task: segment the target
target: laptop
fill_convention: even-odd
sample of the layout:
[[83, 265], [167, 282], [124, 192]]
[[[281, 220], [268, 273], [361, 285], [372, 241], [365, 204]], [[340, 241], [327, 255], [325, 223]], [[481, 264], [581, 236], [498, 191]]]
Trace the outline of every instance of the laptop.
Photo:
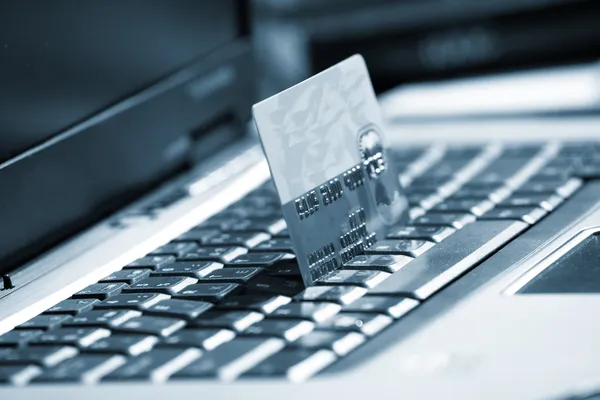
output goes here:
[[21, 2], [2, 5], [0, 83], [2, 90], [0, 157], [0, 262], [3, 283], [0, 298], [0, 397], [4, 399], [209, 398], [307, 398], [506, 399], [597, 399], [600, 385], [597, 363], [599, 256], [598, 120], [593, 117], [542, 117], [426, 122], [394, 118], [395, 94], [382, 98], [393, 160], [411, 206], [410, 221], [391, 227], [388, 235], [340, 267], [339, 280], [305, 289], [267, 164], [249, 119], [254, 101], [252, 60], [243, 6], [230, 0], [207, 3], [183, 2], [127, 2], [115, 7], [101, 2], [37, 4], [35, 10]]

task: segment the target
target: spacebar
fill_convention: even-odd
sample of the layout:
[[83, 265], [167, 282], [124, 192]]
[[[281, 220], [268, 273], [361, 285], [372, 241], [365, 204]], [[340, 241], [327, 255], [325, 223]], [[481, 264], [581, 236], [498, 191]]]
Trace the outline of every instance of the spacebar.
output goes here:
[[518, 235], [526, 228], [527, 224], [520, 221], [499, 220], [497, 221], [479, 221], [469, 224], [440, 243], [436, 245], [397, 271], [379, 285], [369, 291], [368, 295], [404, 295], [423, 300], [435, 293], [463, 273], [477, 265], [501, 247]]

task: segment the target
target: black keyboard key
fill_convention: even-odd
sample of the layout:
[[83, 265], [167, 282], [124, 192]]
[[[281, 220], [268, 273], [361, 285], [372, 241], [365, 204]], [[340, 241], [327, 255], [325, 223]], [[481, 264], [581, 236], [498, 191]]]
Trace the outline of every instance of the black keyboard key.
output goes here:
[[447, 239], [438, 244], [427, 253], [427, 257], [419, 257], [393, 274], [381, 284], [370, 290], [368, 295], [406, 295], [422, 300], [427, 298], [442, 288], [462, 274], [475, 266], [527, 228], [527, 224], [519, 221], [478, 221], [458, 231]]
[[581, 179], [577, 178], [571, 178], [566, 180], [552, 181], [530, 181], [526, 183], [521, 187], [516, 190], [514, 194], [516, 195], [545, 194], [557, 194], [564, 198], [568, 198], [581, 187], [582, 183]]
[[270, 314], [276, 309], [291, 302], [291, 298], [286, 296], [276, 295], [244, 295], [240, 296], [230, 296], [218, 304], [218, 309], [225, 310], [251, 310], [260, 312], [264, 314]]
[[420, 303], [416, 300], [408, 298], [399, 298], [383, 296], [366, 296], [359, 299], [351, 304], [344, 306], [343, 311], [346, 312], [373, 313], [386, 314], [396, 319], [401, 317], [416, 307]]
[[495, 203], [499, 203], [506, 199], [512, 193], [511, 189], [505, 186], [481, 187], [471, 187], [467, 184], [462, 188], [451, 195], [450, 200], [461, 200], [465, 199], [484, 200], [489, 200]]
[[520, 144], [508, 147], [502, 148], [502, 157], [513, 158], [531, 158], [536, 155], [542, 150], [543, 144], [539, 144]]
[[354, 286], [339, 286], [318, 286], [308, 287], [302, 292], [295, 296], [294, 300], [299, 301], [309, 301], [332, 302], [343, 305], [352, 303], [367, 293], [367, 289], [362, 287]]
[[158, 248], [148, 255], [169, 255], [177, 257], [181, 257], [186, 254], [195, 252], [198, 248], [198, 244], [194, 242], [172, 242], [164, 245]]
[[170, 299], [168, 300], [164, 300], [146, 309], [143, 313], [147, 314], [191, 320], [196, 318], [203, 313], [213, 307], [211, 303], [200, 301], [195, 301], [179, 299]]
[[263, 314], [253, 311], [242, 311], [212, 310], [205, 313], [195, 320], [190, 322], [190, 326], [205, 328], [220, 328], [232, 330], [238, 332], [243, 331], [253, 324], [260, 321], [264, 318]]
[[547, 214], [547, 211], [539, 207], [504, 207], [502, 208], [497, 208], [489, 212], [482, 217], [483, 220], [519, 220], [527, 223], [533, 225]]
[[298, 340], [291, 344], [291, 347], [295, 347], [315, 350], [320, 349], [324, 349], [331, 350], [339, 356], [344, 356], [351, 352], [366, 341], [366, 336], [357, 332], [326, 331], [322, 330], [320, 331], [314, 331], [298, 339]]
[[40, 330], [13, 330], [0, 335], [0, 347], [21, 347], [32, 340], [44, 333], [44, 331]]
[[285, 345], [283, 340], [275, 338], [236, 338], [218, 347], [214, 350], [206, 353], [202, 357], [174, 375], [173, 378], [198, 378], [217, 377], [223, 380], [230, 381], [235, 379], [239, 376], [259, 363], [282, 349]]
[[99, 301], [95, 299], [68, 299], [59, 303], [45, 311], [45, 314], [67, 314], [74, 315], [91, 310], [93, 307], [99, 303]]
[[196, 242], [200, 244], [206, 244], [208, 239], [219, 234], [221, 232], [217, 229], [203, 228], [195, 228], [181, 235], [177, 238], [172, 241], [177, 242], [181, 241], [186, 242]]
[[124, 270], [117, 271], [102, 279], [100, 282], [109, 282], [107, 283], [123, 282], [129, 284], [136, 283], [148, 277], [151, 272], [151, 269], [122, 269]]
[[202, 348], [209, 351], [214, 349], [221, 345], [234, 339], [236, 335], [234, 331], [226, 329], [216, 328], [207, 328], [205, 329], [186, 329], [179, 331], [168, 337], [163, 339], [160, 345], [168, 347], [195, 347]]
[[125, 365], [110, 374], [103, 379], [106, 381], [150, 380], [154, 382], [165, 382], [171, 375], [184, 368], [201, 356], [201, 350], [194, 348], [158, 348], [150, 352], [146, 352], [136, 357], [129, 359]]
[[36, 366], [32, 365], [15, 365], [13, 366], [0, 366], [0, 383], [4, 383], [11, 384], [17, 386], [24, 386], [28, 383], [34, 378], [42, 372], [42, 369]]
[[228, 266], [241, 267], [263, 267], [268, 268], [273, 265], [284, 260], [296, 259], [292, 254], [272, 252], [273, 253], [248, 253], [237, 257], [228, 263]]
[[77, 299], [86, 298], [93, 298], [101, 300], [114, 296], [120, 293], [127, 285], [124, 283], [115, 282], [117, 283], [99, 283], [93, 284], [78, 292], [71, 297]]
[[[247, 219], [231, 225], [227, 227], [227, 232], [264, 232], [270, 234], [278, 233], [279, 232], [286, 228], [285, 220], [278, 216], [281, 212], [276, 210], [273, 217]], [[268, 212], [273, 213], [273, 210]]]
[[153, 276], [185, 276], [195, 278], [201, 278], [223, 267], [223, 264], [212, 261], [178, 261], [180, 262], [171, 263], [159, 268], [150, 275]]
[[299, 319], [304, 319], [319, 323], [323, 322], [333, 317], [341, 310], [341, 306], [334, 303], [320, 302], [292, 302], [275, 310], [270, 316], [274, 318]]
[[290, 235], [289, 236], [289, 231], [287, 228], [277, 233], [272, 234], [273, 237], [276, 238], [285, 238], [289, 239]]
[[266, 274], [261, 274], [249, 281], [246, 285], [246, 292], [254, 294], [279, 294], [284, 296], [293, 297], [302, 290], [304, 286], [301, 280], [285, 278], [286, 277], [272, 276], [270, 274], [270, 270], [266, 270]]
[[336, 360], [336, 356], [333, 352], [326, 350], [290, 349], [286, 349], [275, 354], [261, 363], [246, 372], [242, 377], [272, 377], [283, 376], [293, 382], [301, 382], [306, 380], [330, 365]]
[[252, 251], [271, 252], [284, 252], [291, 253], [294, 251], [292, 243], [290, 237], [275, 237], [264, 241], [258, 244], [251, 249]]
[[78, 347], [87, 347], [98, 340], [109, 336], [111, 332], [107, 329], [90, 327], [91, 328], [62, 328], [47, 332], [44, 333], [31, 341], [29, 345], [42, 345], [51, 346], [66, 345]]
[[225, 247], [203, 247], [196, 249], [196, 251], [186, 254], [179, 259], [182, 261], [214, 261], [226, 264], [240, 255], [246, 254], [248, 250], [244, 247], [236, 246], [229, 246]]
[[110, 373], [124, 364], [126, 360], [124, 356], [120, 355], [91, 355], [86, 354], [77, 356], [66, 361], [52, 368], [45, 371], [40, 375], [35, 378], [33, 382], [38, 383], [71, 382], [79, 382], [87, 384], [93, 384], [98, 382], [101, 378]]
[[459, 214], [461, 213], [429, 213], [417, 218], [411, 222], [416, 226], [448, 226], [457, 229], [461, 229], [466, 225], [475, 221], [476, 217], [469, 213]]
[[353, 286], [351, 285], [361, 286], [366, 288], [370, 288], [374, 287], [385, 280], [390, 274], [385, 272], [374, 270], [361, 270], [339, 269], [332, 272], [318, 281], [317, 284], [329, 286], [334, 285]]
[[53, 329], [59, 327], [63, 323], [71, 319], [73, 317], [69, 315], [51, 315], [43, 314], [37, 316], [15, 328], [18, 329]]
[[300, 268], [296, 260], [291, 260], [288, 262], [283, 262], [274, 266], [269, 267], [266, 272], [268, 276], [275, 277], [294, 279], [301, 280]]
[[141, 315], [141, 312], [133, 310], [92, 310], [75, 316], [71, 319], [63, 324], [64, 327], [104, 327], [108, 328], [115, 327], [130, 319]]
[[392, 273], [396, 271], [413, 260], [414, 258], [409, 256], [401, 255], [381, 254], [377, 255], [373, 254], [357, 255], [350, 261], [344, 264], [343, 268], [347, 270], [353, 269], [360, 270], [378, 270], [390, 273]]
[[151, 306], [163, 300], [170, 298], [168, 295], [157, 293], [137, 293], [133, 294], [121, 294], [106, 300], [100, 303], [96, 304], [95, 309], [125, 309], [142, 310]]
[[140, 334], [147, 334], [164, 337], [168, 336], [183, 328], [187, 324], [184, 320], [172, 318], [158, 317], [142, 315], [144, 316], [132, 318], [114, 329], [115, 331]]
[[434, 246], [436, 244], [429, 241], [419, 240], [389, 240], [380, 240], [366, 250], [366, 254], [383, 255], [389, 254], [394, 255], [404, 255], [412, 257], [417, 257]]
[[199, 279], [199, 283], [233, 283], [244, 284], [246, 283], [263, 271], [263, 268], [255, 267], [241, 267], [237, 268], [225, 268], [214, 271], [203, 278]]
[[145, 268], [154, 270], [169, 264], [175, 262], [175, 257], [170, 255], [158, 255], [154, 256], [148, 256], [140, 258], [125, 266], [124, 269], [136, 269]]
[[485, 185], [494, 184], [502, 184], [506, 183], [531, 161], [531, 157], [519, 158], [512, 158], [503, 156], [494, 161], [482, 172], [473, 178], [469, 180], [469, 185], [473, 186], [481, 184]]
[[556, 194], [527, 195], [523, 194], [524, 195], [513, 195], [498, 205], [501, 207], [540, 207], [548, 211], [552, 211], [565, 200], [562, 197]]
[[327, 321], [320, 323], [316, 329], [320, 329], [338, 331], [351, 331], [358, 332], [370, 337], [379, 333], [393, 322], [393, 318], [387, 315], [381, 314], [353, 313], [345, 313], [340, 313]]
[[454, 228], [446, 226], [404, 226], [392, 228], [387, 238], [394, 239], [415, 239], [432, 241], [438, 243], [446, 238], [456, 231]]
[[84, 350], [87, 353], [92, 353], [121, 354], [129, 356], [136, 356], [151, 350], [158, 342], [159, 339], [155, 336], [142, 334], [129, 334], [114, 334], [109, 337], [99, 340], [92, 344]]
[[13, 365], [32, 365], [30, 364], [40, 365], [46, 367], [52, 367], [69, 358], [73, 357], [78, 354], [78, 350], [74, 347], [60, 346], [31, 346], [20, 349], [10, 348], [0, 348], [0, 366]]
[[186, 287], [197, 282], [197, 279], [188, 277], [172, 276], [165, 277], [150, 277], [136, 283], [132, 284], [128, 287], [123, 289], [123, 293], [165, 293], [163, 294], [173, 295], [179, 292]]
[[309, 333], [314, 329], [314, 323], [306, 320], [282, 319], [268, 319], [268, 318], [252, 325], [243, 332], [244, 336], [278, 337], [290, 342], [292, 342]]
[[234, 246], [253, 247], [261, 242], [269, 239], [270, 235], [260, 232], [256, 233], [242, 232], [230, 233], [222, 233], [214, 236], [208, 239], [206, 244], [214, 246]]
[[242, 290], [242, 286], [234, 283], [202, 283], [198, 284], [190, 285], [177, 294], [177, 298], [206, 301], [215, 303], [228, 296], [238, 293]]
[[480, 216], [495, 207], [495, 203], [489, 200], [475, 200], [463, 199], [461, 200], [448, 200], [441, 203], [432, 209], [433, 212], [445, 212], [443, 213], [452, 212], [463, 212], [470, 213], [476, 216]]

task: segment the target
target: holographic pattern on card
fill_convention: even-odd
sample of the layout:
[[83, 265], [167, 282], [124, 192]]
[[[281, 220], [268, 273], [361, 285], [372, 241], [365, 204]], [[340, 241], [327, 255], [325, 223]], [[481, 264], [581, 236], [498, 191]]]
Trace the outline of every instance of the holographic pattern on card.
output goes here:
[[253, 115], [281, 203], [283, 212], [299, 263], [304, 282], [308, 286], [349, 260], [386, 234], [387, 227], [398, 221], [408, 206], [399, 183], [398, 176], [389, 160], [379, 107], [363, 58], [356, 55], [280, 93], [254, 105]]

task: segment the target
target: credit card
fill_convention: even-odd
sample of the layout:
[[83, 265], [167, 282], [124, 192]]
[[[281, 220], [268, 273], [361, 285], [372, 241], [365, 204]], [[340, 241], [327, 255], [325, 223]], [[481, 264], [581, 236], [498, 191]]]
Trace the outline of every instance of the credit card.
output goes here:
[[253, 116], [281, 203], [284, 216], [305, 285], [309, 286], [361, 253], [378, 239], [385, 237], [388, 228], [404, 216], [407, 203], [388, 153], [379, 107], [364, 60], [360, 55], [355, 55], [296, 85], [253, 106]]

